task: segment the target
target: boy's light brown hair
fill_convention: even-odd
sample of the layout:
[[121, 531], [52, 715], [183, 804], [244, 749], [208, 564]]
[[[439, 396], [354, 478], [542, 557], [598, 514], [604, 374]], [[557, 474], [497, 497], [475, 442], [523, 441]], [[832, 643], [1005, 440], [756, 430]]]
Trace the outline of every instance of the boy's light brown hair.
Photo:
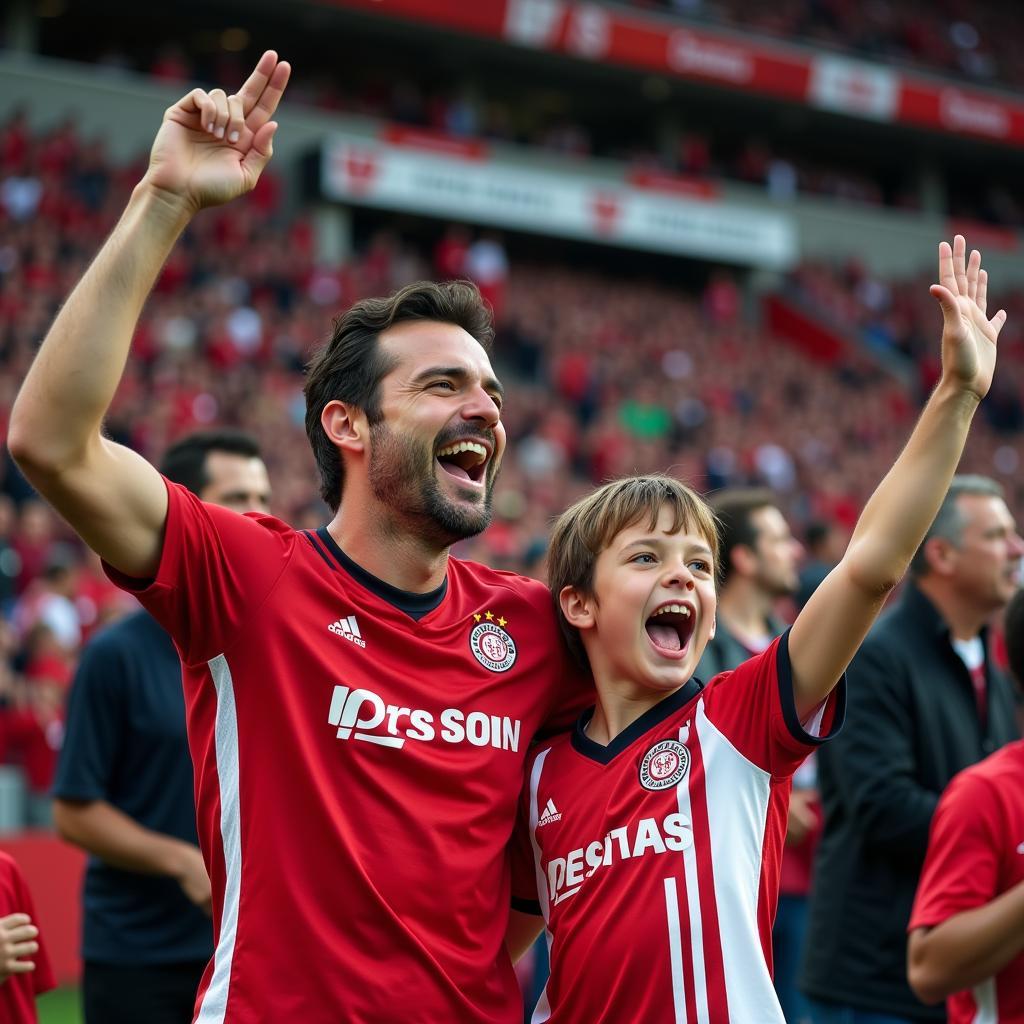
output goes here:
[[572, 586], [586, 593], [592, 593], [594, 568], [599, 554], [609, 546], [616, 535], [635, 524], [646, 521], [650, 530], [655, 528], [662, 506], [668, 506], [673, 512], [672, 533], [685, 529], [702, 534], [712, 551], [712, 563], [717, 575], [719, 550], [717, 522], [712, 509], [696, 491], [672, 477], [657, 474], [620, 479], [606, 484], [568, 508], [554, 523], [547, 559], [548, 580], [561, 630], [571, 652], [581, 666], [590, 667], [577, 629], [569, 624], [562, 611], [558, 595], [565, 586]]

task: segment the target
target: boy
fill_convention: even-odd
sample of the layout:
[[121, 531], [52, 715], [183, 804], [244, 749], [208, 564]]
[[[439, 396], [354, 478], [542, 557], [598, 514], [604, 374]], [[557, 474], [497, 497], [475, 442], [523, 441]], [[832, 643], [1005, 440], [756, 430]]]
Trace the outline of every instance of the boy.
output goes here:
[[[940, 244], [939, 283], [931, 288], [943, 311], [943, 375], [903, 452], [866, 506], [844, 557], [803, 609], [793, 626], [762, 653], [705, 684], [691, 676], [715, 628], [717, 541], [713, 516], [695, 492], [667, 477], [634, 478], [608, 484], [569, 509], [556, 523], [549, 556], [549, 581], [570, 647], [593, 672], [599, 700], [569, 735], [536, 750], [529, 765], [514, 864], [514, 893], [521, 911], [531, 896], [539, 900], [551, 951], [552, 973], [533, 1020], [585, 1024], [699, 1024], [784, 1022], [771, 982], [770, 936], [792, 773], [810, 751], [839, 729], [844, 700], [838, 681], [892, 588], [897, 584], [938, 509], [958, 462], [974, 410], [991, 383], [997, 338], [1006, 314], [986, 318], [987, 279], [976, 250], [966, 262], [964, 238], [957, 236], [952, 246]], [[525, 920], [518, 914], [507, 937], [514, 956], [525, 940]]]

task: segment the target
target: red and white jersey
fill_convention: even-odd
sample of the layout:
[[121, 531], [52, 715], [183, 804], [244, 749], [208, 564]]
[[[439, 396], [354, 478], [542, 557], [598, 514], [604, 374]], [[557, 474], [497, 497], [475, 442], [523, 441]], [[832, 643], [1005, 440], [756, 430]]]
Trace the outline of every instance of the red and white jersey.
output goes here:
[[503, 940], [510, 901], [508, 854], [529, 742], [562, 705], [566, 726], [589, 701], [564, 657], [549, 592], [538, 582], [451, 558], [443, 600], [417, 621], [353, 578], [326, 530], [301, 534], [271, 516], [245, 515], [209, 505], [171, 483], [165, 542], [157, 575], [137, 596], [175, 640], [182, 662], [200, 841], [213, 884], [215, 952], [198, 992], [198, 1024], [440, 1022], [520, 1023], [521, 998]]
[[546, 920], [552, 973], [532, 1020], [568, 1024], [785, 1024], [771, 981], [771, 939], [792, 774], [813, 747], [838, 730], [844, 711], [843, 683], [804, 725], [796, 718], [786, 633], [759, 655], [703, 685], [695, 679], [644, 714], [607, 747], [593, 742], [584, 733], [589, 712], [572, 733], [540, 746], [531, 759], [514, 847], [513, 896], [522, 911], [533, 893]]
[[[983, 906], [1013, 887], [1024, 883], [1024, 741], [1015, 741], [956, 776], [944, 792], [933, 817], [927, 854], [907, 930], [937, 926], [955, 915]], [[957, 993], [947, 999], [948, 1024], [1024, 1024], [1024, 954], [1020, 954], [998, 974], [968, 991]]]

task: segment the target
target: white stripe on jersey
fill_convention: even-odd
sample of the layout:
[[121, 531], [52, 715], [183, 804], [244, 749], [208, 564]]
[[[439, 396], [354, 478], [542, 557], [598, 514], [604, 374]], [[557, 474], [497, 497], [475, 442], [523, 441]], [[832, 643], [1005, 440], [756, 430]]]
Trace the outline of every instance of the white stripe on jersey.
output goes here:
[[[696, 857], [696, 843], [691, 843], [682, 853], [690, 933], [691, 960], [693, 975], [697, 1024], [710, 1024], [704, 952], [703, 931], [698, 871]], [[676, 789], [679, 809], [688, 823], [693, 821], [689, 790], [692, 773], [688, 771]], [[685, 725], [679, 732], [679, 742], [686, 744], [689, 734], [689, 726]]]
[[972, 989], [972, 993], [977, 1009], [975, 1015], [972, 1020], [972, 1024], [998, 1024], [999, 1018], [995, 977], [988, 979]]
[[708, 718], [701, 700], [695, 711], [694, 722], [703, 762], [711, 857], [714, 868], [714, 886], [730, 1020], [763, 1024], [785, 1024], [760, 942], [757, 914], [762, 866], [762, 853], [771, 789], [771, 776], [744, 757]]
[[214, 954], [214, 967], [209, 986], [204, 994], [196, 1024], [222, 1024], [225, 1018], [236, 937], [241, 878], [240, 810], [237, 719], [231, 672], [224, 655], [219, 655], [208, 663], [217, 694], [217, 705], [215, 727], [215, 746], [221, 810], [220, 828], [226, 872], [226, 880], [218, 944]]
[[687, 1024], [686, 1007], [678, 900], [678, 896], [675, 877], [671, 876], [664, 879], [672, 981], [675, 1024]]
[[[538, 898], [545, 923], [545, 933], [550, 963], [551, 943], [551, 934], [547, 927], [549, 919], [550, 906], [546, 875], [541, 868], [541, 856], [536, 834], [540, 815], [538, 805], [538, 790], [544, 762], [550, 751], [550, 747], [538, 755], [532, 768], [530, 786], [529, 829], [536, 875]], [[547, 985], [545, 984], [531, 1019], [531, 1024], [542, 1024], [550, 1018], [550, 1007], [547, 995]]]

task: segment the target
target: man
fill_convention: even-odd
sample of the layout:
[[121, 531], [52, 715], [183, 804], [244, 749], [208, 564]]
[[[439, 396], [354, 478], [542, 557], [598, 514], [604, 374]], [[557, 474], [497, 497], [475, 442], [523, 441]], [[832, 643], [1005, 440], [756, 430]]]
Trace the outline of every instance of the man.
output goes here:
[[926, 849], [929, 827], [940, 795], [954, 775], [1016, 737], [1012, 685], [989, 658], [986, 624], [1011, 598], [1024, 545], [998, 484], [982, 476], [956, 477], [910, 568], [911, 579], [899, 604], [877, 623], [849, 669], [850, 699], [844, 734], [819, 757], [819, 777], [825, 814], [825, 830], [817, 859], [802, 980], [803, 991], [813, 998], [814, 1023], [943, 1020], [942, 1010], [921, 1005], [906, 981], [906, 928]]
[[[709, 500], [718, 522], [721, 567], [716, 630], [697, 668], [696, 676], [706, 682], [722, 671], [732, 670], [769, 647], [786, 626], [774, 613], [779, 600], [793, 597], [799, 583], [799, 566], [802, 550], [770, 490], [759, 488], [733, 488], [720, 491]], [[782, 860], [780, 898], [773, 928], [774, 983], [784, 1015], [793, 1024], [807, 1019], [803, 997], [796, 987], [797, 966], [806, 926], [806, 904], [815, 839], [818, 833], [817, 796], [815, 786], [815, 761], [813, 752], [794, 774], [788, 812], [785, 855]]]
[[318, 531], [298, 532], [268, 516], [240, 516], [204, 503], [101, 434], [102, 419], [123, 371], [137, 317], [166, 257], [195, 212], [250, 191], [270, 157], [276, 110], [291, 69], [268, 50], [237, 95], [195, 89], [167, 110], [144, 175], [114, 231], [61, 310], [22, 386], [11, 417], [8, 445], [26, 474], [172, 635], [182, 660], [189, 736], [196, 776], [198, 834], [212, 885], [215, 952], [199, 987], [198, 1022], [301, 1021], [307, 1024], [378, 1021], [519, 1023], [521, 1002], [505, 940], [510, 888], [507, 853], [526, 752], [533, 736], [562, 707], [567, 719], [586, 698], [560, 647], [550, 596], [543, 584], [448, 557], [451, 543], [485, 529], [505, 439], [500, 413], [502, 393], [484, 346], [491, 338], [490, 319], [475, 287], [463, 284], [410, 286], [389, 299], [365, 300], [339, 318], [327, 348], [309, 366], [306, 424], [333, 520]]
[[[197, 844], [192, 765], [187, 745], [180, 661], [171, 639], [148, 612], [142, 610], [99, 634], [84, 650], [71, 693], [66, 734], [55, 785], [54, 818], [61, 836], [92, 854], [84, 883], [83, 1000], [86, 1024], [185, 1024], [192, 1019], [196, 990], [213, 949], [210, 882]], [[163, 458], [162, 473], [207, 501], [238, 512], [269, 510], [269, 478], [255, 439], [234, 431], [212, 431], [189, 435], [170, 448]]]
[[798, 569], [802, 548], [794, 536], [771, 491], [758, 488], [737, 488], [720, 491], [709, 501], [718, 520], [721, 555], [721, 569], [716, 631], [701, 660], [696, 673], [699, 679], [709, 679], [720, 672], [731, 669], [767, 648], [786, 626], [775, 615], [775, 608], [780, 599], [792, 597], [799, 583]]
[[[970, 1024], [983, 1019], [1008, 1023], [1024, 1021], [1024, 742], [1017, 740], [956, 777], [941, 798], [933, 821], [928, 851], [911, 918], [908, 957], [908, 979], [916, 994], [927, 1003], [945, 1000], [950, 1024]], [[1006, 637], [1011, 670], [1018, 681], [1024, 680], [1024, 593], [1021, 589], [1012, 600], [1006, 614]]]

